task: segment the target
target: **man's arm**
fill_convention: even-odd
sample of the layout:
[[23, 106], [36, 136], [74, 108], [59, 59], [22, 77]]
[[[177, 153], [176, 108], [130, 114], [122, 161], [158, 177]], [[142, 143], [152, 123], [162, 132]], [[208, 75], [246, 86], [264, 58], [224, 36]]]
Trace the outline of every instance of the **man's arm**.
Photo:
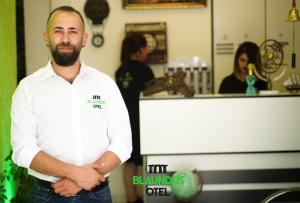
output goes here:
[[[109, 141], [110, 139], [110, 144], [106, 151], [96, 162], [98, 163], [105, 162], [110, 163], [110, 167], [114, 168], [118, 165], [124, 162], [129, 158], [132, 151], [132, 139], [130, 123], [128, 112], [125, 104], [121, 94], [117, 86], [113, 80], [112, 82], [108, 102], [106, 103], [107, 107], [107, 113], [108, 111], [107, 118], [108, 123], [107, 134]], [[109, 167], [102, 171], [109, 171], [110, 173]]]
[[95, 164], [89, 164], [81, 166], [77, 166], [58, 160], [44, 152], [40, 150], [33, 159], [29, 167], [34, 170], [43, 174], [48, 175], [65, 178], [72, 180], [80, 187], [84, 189], [89, 190], [96, 186], [100, 184], [101, 181], [104, 181], [104, 177], [98, 173], [96, 169], [100, 168]]
[[121, 162], [121, 161], [118, 156], [114, 153], [110, 151], [106, 151], [101, 157], [95, 161], [95, 163], [97, 170], [100, 174], [104, 175], [113, 171]]
[[[117, 155], [110, 151], [106, 151], [100, 158], [95, 161], [94, 165], [98, 172], [100, 174], [104, 175], [114, 170], [121, 162]], [[71, 180], [72, 179], [65, 178], [52, 185], [53, 189], [54, 187], [55, 192], [63, 196], [69, 197], [70, 196], [74, 196], [77, 192], [81, 190], [81, 187], [76, 184], [76, 182]], [[100, 181], [104, 181], [104, 178], [103, 180]]]

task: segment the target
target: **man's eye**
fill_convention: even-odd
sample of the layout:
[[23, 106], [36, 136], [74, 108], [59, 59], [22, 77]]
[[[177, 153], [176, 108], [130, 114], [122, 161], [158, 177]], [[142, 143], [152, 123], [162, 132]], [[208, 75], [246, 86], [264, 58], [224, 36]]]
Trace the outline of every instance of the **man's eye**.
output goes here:
[[73, 33], [77, 33], [77, 31], [76, 30], [72, 30], [69, 32]]

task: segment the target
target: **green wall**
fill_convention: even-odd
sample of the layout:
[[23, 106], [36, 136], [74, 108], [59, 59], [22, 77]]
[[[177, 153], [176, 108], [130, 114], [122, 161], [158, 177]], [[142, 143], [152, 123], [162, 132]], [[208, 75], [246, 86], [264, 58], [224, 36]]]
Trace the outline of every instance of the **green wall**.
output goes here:
[[[16, 5], [15, 0], [0, 0], [0, 48], [1, 46], [0, 55], [0, 134], [0, 170], [1, 172], [8, 168], [7, 164], [4, 163], [4, 159], [9, 153], [11, 149], [10, 142], [10, 113], [11, 97], [15, 89], [16, 85], [17, 68], [16, 43], [16, 18], [15, 20], [16, 10], [15, 12]], [[13, 181], [6, 181], [5, 186], [7, 191], [6, 196], [10, 199], [14, 194], [14, 185]]]

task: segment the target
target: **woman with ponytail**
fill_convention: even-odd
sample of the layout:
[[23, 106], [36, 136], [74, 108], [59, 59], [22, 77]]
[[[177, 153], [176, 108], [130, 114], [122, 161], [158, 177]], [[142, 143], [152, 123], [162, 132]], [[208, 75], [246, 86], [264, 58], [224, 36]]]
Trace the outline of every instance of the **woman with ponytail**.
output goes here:
[[144, 36], [140, 35], [135, 35], [133, 36], [128, 36], [124, 39], [122, 43], [121, 56], [121, 64], [117, 71], [115, 75], [117, 84], [120, 90], [128, 110], [130, 119], [132, 134], [132, 138], [133, 150], [130, 158], [124, 165], [124, 174], [123, 172], [124, 179], [125, 189], [127, 193], [127, 202], [132, 202], [137, 203], [144, 202], [137, 195], [137, 190], [136, 185], [132, 185], [132, 177], [137, 176], [138, 170], [138, 166], [142, 164], [142, 158], [140, 154], [140, 137], [139, 114], [139, 94], [143, 91], [145, 87], [145, 83], [153, 79], [154, 75], [151, 69], [145, 62], [147, 55], [147, 42]]

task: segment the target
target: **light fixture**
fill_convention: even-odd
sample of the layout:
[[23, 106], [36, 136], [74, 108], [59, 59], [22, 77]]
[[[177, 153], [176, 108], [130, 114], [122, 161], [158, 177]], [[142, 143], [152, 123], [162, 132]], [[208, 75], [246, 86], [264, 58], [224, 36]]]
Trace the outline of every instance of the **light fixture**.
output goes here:
[[296, 2], [297, 1], [293, 0], [292, 4], [292, 8], [289, 12], [289, 15], [287, 19], [288, 22], [292, 22], [293, 24], [293, 45], [292, 62], [292, 68], [295, 68], [296, 66], [296, 61], [295, 44], [295, 22], [300, 21], [298, 10], [296, 8]]
[[292, 8], [289, 12], [289, 15], [287, 21], [289, 22], [293, 22], [300, 21], [299, 14], [298, 15], [298, 10], [296, 8], [296, 2], [297, 1], [293, 0], [292, 4]]

